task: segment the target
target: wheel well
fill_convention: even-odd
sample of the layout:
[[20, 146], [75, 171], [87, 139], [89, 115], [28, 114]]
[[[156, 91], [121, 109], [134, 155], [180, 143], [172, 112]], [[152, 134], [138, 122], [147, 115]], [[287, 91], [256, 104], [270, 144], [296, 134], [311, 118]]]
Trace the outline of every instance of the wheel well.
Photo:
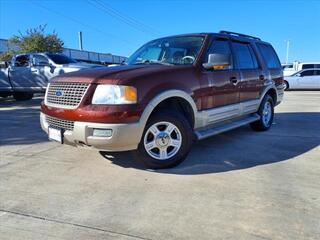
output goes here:
[[194, 113], [192, 108], [189, 102], [183, 98], [179, 97], [172, 97], [168, 98], [159, 103], [153, 110], [150, 116], [156, 112], [160, 111], [165, 109], [166, 110], [170, 109], [181, 112], [186, 118], [190, 124], [190, 125], [193, 129], [195, 120], [194, 117]]
[[277, 103], [277, 94], [275, 89], [272, 88], [268, 90], [266, 94], [266, 95], [270, 95], [272, 98], [275, 106]]

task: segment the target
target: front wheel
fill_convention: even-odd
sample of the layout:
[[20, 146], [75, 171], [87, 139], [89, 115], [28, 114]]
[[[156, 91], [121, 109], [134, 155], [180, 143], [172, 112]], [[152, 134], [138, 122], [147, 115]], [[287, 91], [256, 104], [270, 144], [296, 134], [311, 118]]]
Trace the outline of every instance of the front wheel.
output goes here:
[[250, 124], [251, 128], [256, 131], [264, 131], [268, 130], [271, 126], [273, 122], [274, 114], [274, 103], [272, 98], [270, 95], [266, 95], [262, 101], [258, 111], [257, 113], [260, 115], [260, 119], [257, 121]]
[[180, 112], [160, 111], [152, 115], [146, 126], [137, 151], [137, 159], [141, 162], [148, 168], [157, 169], [173, 167], [182, 162], [188, 154], [191, 148], [193, 138], [191, 125], [184, 116]]
[[289, 83], [286, 81], [284, 81], [285, 86], [284, 90], [287, 91], [289, 90]]

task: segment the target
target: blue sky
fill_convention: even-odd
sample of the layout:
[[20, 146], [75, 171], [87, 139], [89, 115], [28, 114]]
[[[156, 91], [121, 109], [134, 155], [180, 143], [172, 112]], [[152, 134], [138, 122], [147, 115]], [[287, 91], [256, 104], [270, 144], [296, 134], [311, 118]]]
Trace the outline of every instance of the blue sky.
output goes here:
[[320, 60], [320, 33], [319, 29], [320, 9], [320, 1], [304, 0], [306, 1], [288, 0], [284, 1], [278, 0], [260, 1], [245, 0], [241, 1], [177, 0], [54, 0], [47, 1], [28, 0], [0, 0], [0, 38], [8, 38], [20, 31], [46, 23], [48, 32], [55, 30], [64, 41], [66, 47], [78, 48], [78, 41], [77, 34], [80, 29], [83, 33], [83, 42], [85, 50], [117, 54], [127, 56], [134, 52], [139, 47], [146, 42], [159, 37], [183, 33], [198, 32], [216, 32], [223, 29], [255, 35], [273, 44], [282, 62], [285, 60], [286, 46], [286, 40], [290, 40], [290, 49], [289, 60], [312, 61]]

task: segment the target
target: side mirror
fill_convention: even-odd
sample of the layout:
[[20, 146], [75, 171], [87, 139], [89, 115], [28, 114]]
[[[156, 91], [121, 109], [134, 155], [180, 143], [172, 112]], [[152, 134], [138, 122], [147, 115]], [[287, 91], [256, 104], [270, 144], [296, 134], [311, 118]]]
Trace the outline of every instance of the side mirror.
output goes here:
[[203, 63], [203, 66], [204, 68], [210, 70], [208, 69], [219, 70], [228, 68], [231, 64], [230, 55], [228, 54], [209, 54], [208, 58], [208, 62], [207, 63]]
[[295, 75], [298, 77], [301, 77], [301, 74], [299, 73]]

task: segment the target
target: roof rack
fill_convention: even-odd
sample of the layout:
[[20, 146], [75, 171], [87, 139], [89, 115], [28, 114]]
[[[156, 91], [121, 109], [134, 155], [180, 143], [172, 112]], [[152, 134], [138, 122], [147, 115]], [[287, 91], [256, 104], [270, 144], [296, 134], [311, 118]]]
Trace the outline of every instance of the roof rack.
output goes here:
[[237, 36], [243, 37], [250, 38], [258, 40], [262, 40], [260, 38], [244, 34], [234, 32], [221, 30], [219, 33], [223, 34], [227, 34]]

